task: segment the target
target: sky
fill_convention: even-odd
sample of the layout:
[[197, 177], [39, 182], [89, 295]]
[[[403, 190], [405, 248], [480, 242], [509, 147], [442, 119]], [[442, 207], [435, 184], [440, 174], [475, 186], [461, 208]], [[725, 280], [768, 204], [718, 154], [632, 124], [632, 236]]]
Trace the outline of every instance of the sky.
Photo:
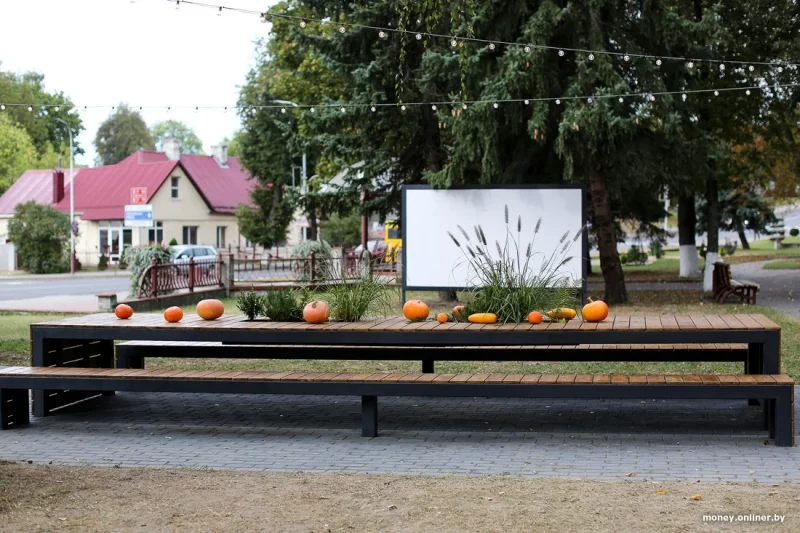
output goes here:
[[[3, 2], [0, 38], [0, 69], [17, 73], [36, 71], [45, 75], [45, 90], [62, 91], [77, 105], [85, 128], [77, 140], [86, 153], [76, 159], [76, 164], [93, 165], [95, 157], [93, 140], [100, 123], [110, 115], [112, 106], [125, 102], [132, 106], [158, 106], [158, 109], [144, 109], [141, 114], [148, 125], [162, 120], [173, 119], [185, 122], [198, 134], [205, 151], [240, 128], [236, 111], [208, 110], [194, 111], [193, 106], [234, 106], [238, 97], [238, 91], [255, 60], [255, 40], [268, 36], [269, 24], [262, 24], [258, 16], [226, 11], [219, 17], [214, 9], [183, 5], [176, 10], [175, 3], [161, 0], [20, 0]], [[206, 0], [207, 3], [257, 10], [266, 10], [276, 0]], [[103, 105], [107, 108], [82, 110], [84, 105]], [[191, 110], [178, 110], [174, 106], [191, 106]]]

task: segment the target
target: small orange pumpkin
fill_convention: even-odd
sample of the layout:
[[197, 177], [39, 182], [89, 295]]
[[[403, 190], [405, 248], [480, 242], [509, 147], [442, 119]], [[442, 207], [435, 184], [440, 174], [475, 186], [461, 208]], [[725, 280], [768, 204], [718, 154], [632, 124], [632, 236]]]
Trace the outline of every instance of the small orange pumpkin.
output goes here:
[[326, 322], [329, 318], [330, 314], [330, 309], [327, 303], [323, 301], [312, 301], [305, 306], [303, 312], [303, 316], [306, 322], [314, 324]]
[[583, 307], [582, 312], [583, 319], [588, 322], [598, 322], [607, 318], [609, 313], [609, 309], [607, 304], [601, 300], [593, 301], [590, 298], [590, 302]]
[[543, 316], [541, 312], [537, 311], [533, 311], [529, 313], [527, 318], [529, 323], [534, 324], [540, 324], [543, 320]]
[[445, 323], [448, 322], [448, 318], [447, 314], [443, 313], [439, 313], [436, 317], [437, 322], [441, 323]]
[[175, 323], [180, 321], [183, 317], [183, 313], [182, 308], [175, 306], [169, 308], [164, 311], [164, 318], [167, 322], [171, 323]]
[[120, 304], [116, 306], [114, 313], [120, 319], [127, 319], [131, 317], [134, 312], [132, 307], [126, 304]]
[[216, 299], [206, 299], [198, 303], [196, 307], [197, 314], [202, 318], [206, 320], [214, 320], [222, 316], [224, 312], [224, 306], [222, 302]]
[[429, 306], [420, 300], [408, 300], [403, 307], [403, 314], [408, 320], [414, 321], [425, 320], [429, 315]]
[[457, 319], [462, 318], [465, 308], [466, 307], [462, 305], [458, 305], [453, 308], [453, 317]]

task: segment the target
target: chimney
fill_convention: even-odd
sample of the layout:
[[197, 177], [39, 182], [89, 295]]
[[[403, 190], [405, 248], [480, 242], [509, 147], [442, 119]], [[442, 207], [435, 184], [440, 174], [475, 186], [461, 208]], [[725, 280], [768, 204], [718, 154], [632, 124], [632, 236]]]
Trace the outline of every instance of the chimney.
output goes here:
[[61, 170], [55, 170], [53, 173], [53, 204], [57, 204], [63, 199], [65, 194], [64, 187], [65, 180], [64, 179], [64, 172]]
[[163, 141], [162, 145], [162, 149], [164, 153], [165, 153], [169, 160], [175, 161], [180, 159], [180, 142], [175, 139], [168, 139]]
[[224, 168], [227, 168], [227, 163], [228, 155], [227, 157], [228, 144], [223, 144], [211, 147], [212, 155], [219, 165]]

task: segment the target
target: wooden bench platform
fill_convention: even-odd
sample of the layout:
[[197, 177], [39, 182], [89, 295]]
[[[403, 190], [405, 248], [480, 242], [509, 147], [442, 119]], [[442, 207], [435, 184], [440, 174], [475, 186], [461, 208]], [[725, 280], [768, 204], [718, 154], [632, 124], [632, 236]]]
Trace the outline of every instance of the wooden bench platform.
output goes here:
[[450, 396], [473, 397], [562, 398], [741, 399], [756, 398], [765, 401], [769, 434], [779, 446], [794, 446], [794, 381], [784, 375], [622, 375], [600, 374], [468, 374], [406, 373], [343, 373], [235, 371], [197, 371], [52, 367], [0, 367], [0, 427], [4, 429], [26, 425], [29, 421], [28, 390], [59, 389], [82, 391], [185, 392], [222, 393], [350, 395], [362, 396], [362, 436], [377, 437], [378, 396]]
[[716, 302], [723, 303], [732, 295], [738, 296], [741, 302], [756, 305], [757, 299], [757, 295], [761, 286], [757, 283], [749, 281], [732, 279], [730, 264], [719, 262], [714, 264], [712, 283], [713, 297]]
[[746, 362], [748, 353], [748, 345], [739, 343], [707, 344], [606, 344], [486, 346], [382, 346], [360, 345], [327, 345], [229, 344], [217, 342], [162, 341], [126, 341], [116, 345], [117, 368], [144, 368], [146, 358], [157, 358], [290, 359], [373, 360], [423, 360], [423, 372], [434, 372], [434, 361], [576, 361], [719, 362]]

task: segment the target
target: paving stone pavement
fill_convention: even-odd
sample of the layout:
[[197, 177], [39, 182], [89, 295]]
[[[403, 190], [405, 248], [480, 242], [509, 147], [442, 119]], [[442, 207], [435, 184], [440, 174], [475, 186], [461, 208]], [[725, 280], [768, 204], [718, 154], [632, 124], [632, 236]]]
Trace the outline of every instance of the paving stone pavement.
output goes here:
[[30, 427], [0, 432], [0, 459], [54, 464], [280, 471], [357, 472], [444, 475], [511, 475], [589, 479], [634, 479], [763, 482], [800, 482], [800, 449], [766, 445], [760, 410], [740, 401], [534, 400], [469, 398], [380, 398], [380, 437], [369, 440], [360, 436], [360, 399], [353, 397], [136, 393], [119, 393], [111, 397], [101, 397], [44, 419], [34, 418]]

